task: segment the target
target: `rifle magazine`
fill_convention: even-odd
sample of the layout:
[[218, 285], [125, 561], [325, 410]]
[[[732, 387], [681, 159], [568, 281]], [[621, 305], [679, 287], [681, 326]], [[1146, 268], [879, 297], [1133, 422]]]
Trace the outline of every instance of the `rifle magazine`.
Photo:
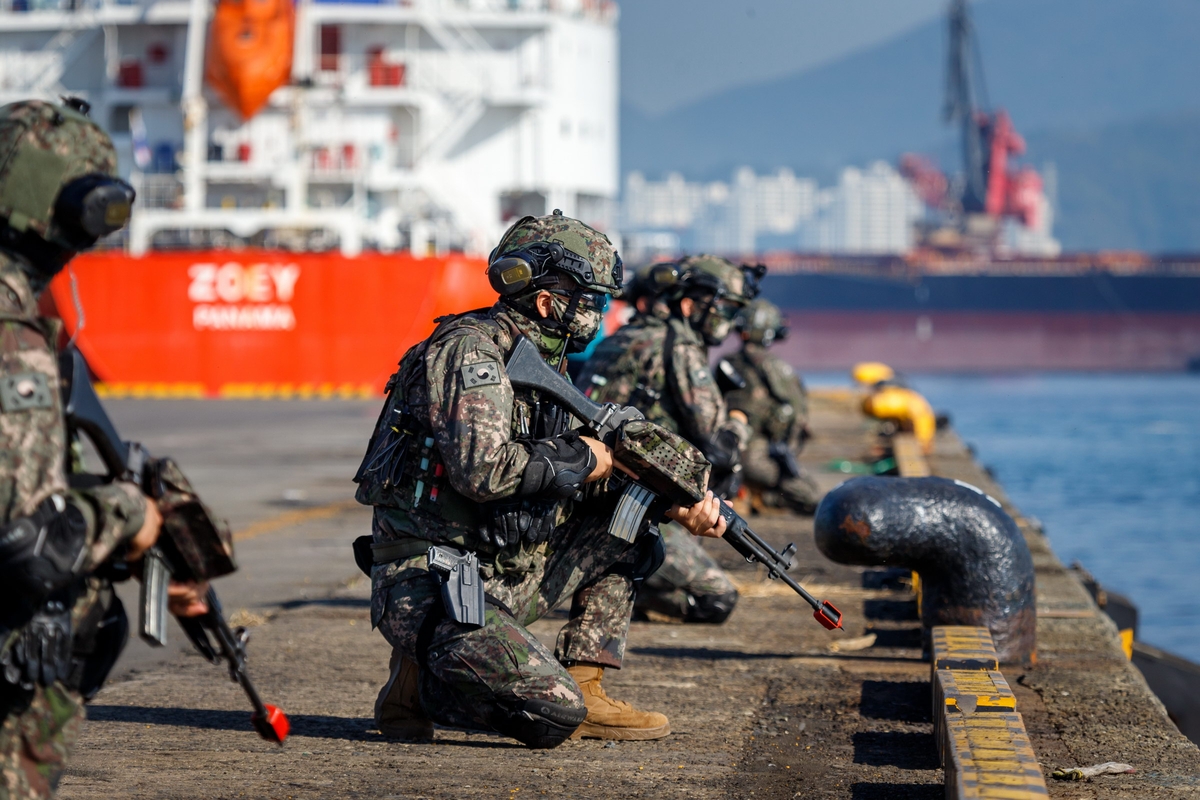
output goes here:
[[655, 494], [640, 484], [629, 482], [622, 493], [609, 526], [608, 533], [624, 541], [632, 543], [636, 538], [649, 508], [656, 498]]
[[168, 586], [170, 579], [170, 568], [164, 554], [156, 547], [152, 547], [143, 556], [143, 578], [140, 591], [139, 632], [141, 638], [152, 646], [161, 647], [167, 644]]

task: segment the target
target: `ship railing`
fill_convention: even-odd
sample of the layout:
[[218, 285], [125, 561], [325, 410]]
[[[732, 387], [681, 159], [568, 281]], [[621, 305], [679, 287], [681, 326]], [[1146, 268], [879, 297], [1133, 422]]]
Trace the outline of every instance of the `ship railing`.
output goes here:
[[109, 7], [123, 7], [149, 5], [152, 0], [0, 0], [0, 13], [36, 13], [43, 12], [66, 13], [91, 13]]
[[[616, 21], [617, 4], [611, 0], [352, 0], [356, 6], [373, 5], [408, 8], [424, 12], [473, 13], [549, 13], [577, 17], [586, 17], [605, 22]], [[340, 3], [346, 0], [314, 0], [324, 6]]]
[[148, 173], [135, 172], [130, 178], [137, 194], [135, 209], [177, 209], [183, 206], [183, 183], [176, 174]]
[[[481, 13], [551, 13], [567, 16], [591, 18], [603, 22], [612, 22], [616, 19], [617, 5], [611, 0], [373, 0], [352, 0], [355, 6], [373, 5], [408, 8], [424, 12]], [[0, 13], [75, 12], [92, 12], [107, 8], [153, 5], [158, 0], [0, 0]], [[346, 0], [314, 0], [321, 5], [336, 5]]]
[[515, 51], [464, 52], [381, 50], [369, 53], [344, 53], [335, 57], [327, 57], [313, 78], [318, 85], [341, 85], [351, 98], [362, 101], [385, 97], [399, 105], [421, 105], [415, 93], [512, 99], [525, 95], [532, 104], [548, 88], [545, 70], [538, 69], [534, 59], [523, 58]]

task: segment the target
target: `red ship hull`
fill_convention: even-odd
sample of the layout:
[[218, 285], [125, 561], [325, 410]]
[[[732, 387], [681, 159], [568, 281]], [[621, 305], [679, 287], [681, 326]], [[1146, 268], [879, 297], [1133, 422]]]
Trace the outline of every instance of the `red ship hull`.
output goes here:
[[[429, 334], [439, 315], [492, 305], [496, 296], [487, 283], [483, 260], [458, 256], [418, 259], [406, 254], [366, 254], [351, 259], [332, 252], [327, 254], [245, 250], [208, 252], [159, 252], [138, 259], [119, 252], [86, 254], [73, 261], [86, 322], [76, 341], [107, 394], [146, 396], [377, 396], [406, 349]], [[70, 332], [76, 329], [77, 317], [66, 272], [51, 285], [52, 297]]]
[[1102, 312], [983, 312], [825, 311], [808, 310], [789, 312], [790, 337], [778, 346], [781, 355], [802, 370], [844, 370], [856, 362], [878, 360], [905, 371], [982, 372], [1070, 370], [1095, 371], [1181, 371], [1200, 355], [1200, 314], [1189, 312], [1106, 313]]

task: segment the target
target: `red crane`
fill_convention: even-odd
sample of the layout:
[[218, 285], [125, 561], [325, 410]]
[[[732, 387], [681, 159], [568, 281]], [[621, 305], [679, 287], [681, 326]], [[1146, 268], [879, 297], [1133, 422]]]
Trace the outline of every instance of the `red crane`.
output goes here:
[[989, 111], [980, 58], [966, 0], [951, 0], [949, 12], [949, 52], [945, 103], [943, 113], [946, 122], [960, 124], [964, 174], [961, 190], [956, 197], [949, 197], [946, 179], [927, 158], [907, 153], [901, 160], [901, 170], [927, 205], [969, 215], [985, 215], [997, 222], [1006, 217], [1018, 219], [1025, 227], [1036, 228], [1041, 221], [1043, 179], [1028, 165], [1009, 170], [1009, 158], [1025, 153], [1025, 141], [1015, 129], [1007, 112], [1002, 109]]

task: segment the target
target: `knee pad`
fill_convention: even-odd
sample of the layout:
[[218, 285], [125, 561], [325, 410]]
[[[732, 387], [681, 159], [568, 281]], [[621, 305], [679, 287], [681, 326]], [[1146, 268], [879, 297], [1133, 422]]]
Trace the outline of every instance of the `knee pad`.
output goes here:
[[689, 622], [719, 624], [725, 622], [735, 607], [739, 596], [736, 590], [721, 594], [689, 595], [689, 607], [685, 620]]
[[581, 703], [579, 708], [570, 708], [540, 699], [519, 700], [514, 698], [508, 701], [497, 701], [496, 717], [492, 722], [493, 727], [499, 732], [517, 739], [531, 749], [550, 749], [558, 746], [570, 736], [586, 718], [587, 710]]

